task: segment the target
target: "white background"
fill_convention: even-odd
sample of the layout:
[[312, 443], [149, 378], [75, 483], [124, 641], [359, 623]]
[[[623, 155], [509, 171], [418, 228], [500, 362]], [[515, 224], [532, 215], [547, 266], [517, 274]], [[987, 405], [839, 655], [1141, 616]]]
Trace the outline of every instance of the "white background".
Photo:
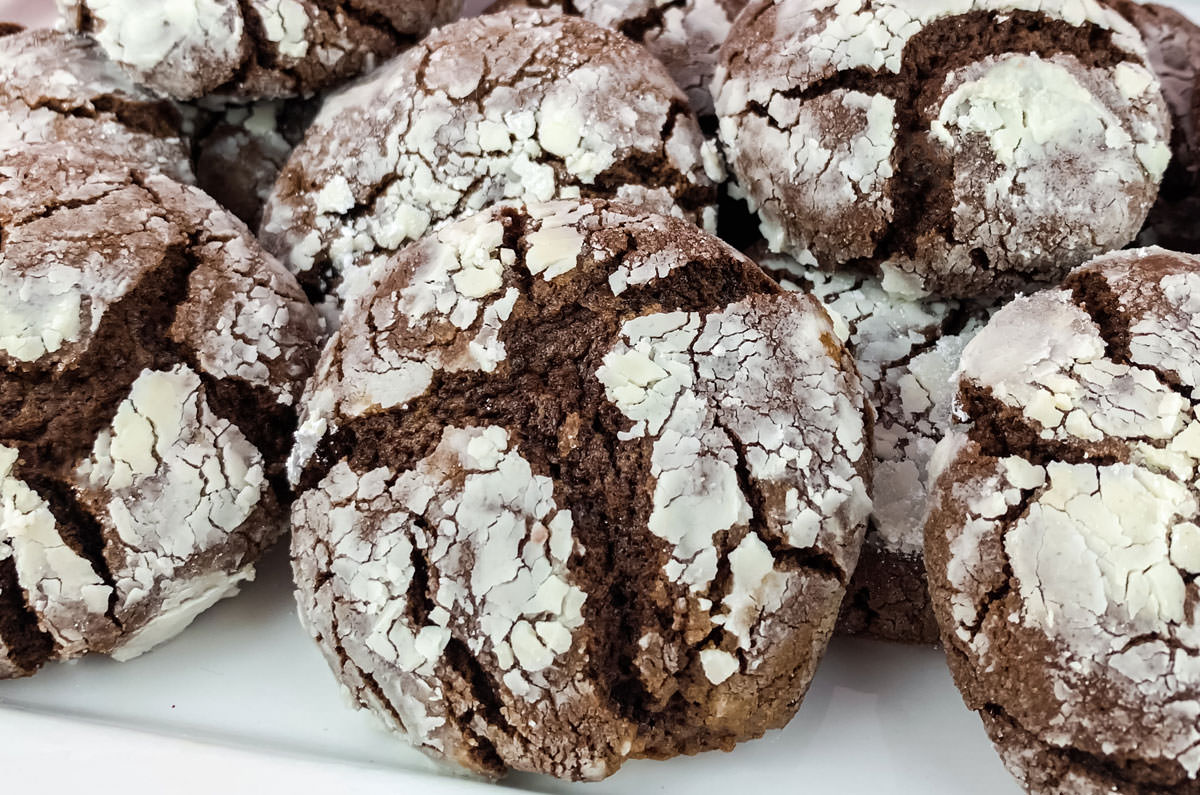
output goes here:
[[51, 25], [55, 16], [54, 4], [52, 0], [0, 0], [0, 20], [16, 22], [29, 26]]

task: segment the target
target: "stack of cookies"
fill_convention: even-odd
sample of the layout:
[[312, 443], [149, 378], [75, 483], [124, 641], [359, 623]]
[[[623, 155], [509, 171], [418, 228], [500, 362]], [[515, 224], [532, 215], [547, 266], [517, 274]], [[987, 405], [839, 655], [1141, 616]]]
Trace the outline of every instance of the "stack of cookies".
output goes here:
[[1200, 29], [1172, 10], [1128, 1], [902, 0], [503, 0], [482, 16], [462, 19], [459, 1], [319, 3], [314, 0], [207, 0], [189, 5], [70, 0], [55, 31], [5, 27], [0, 38], [0, 678], [96, 652], [127, 660], [169, 639], [249, 578], [261, 553], [289, 530], [301, 621], [355, 700], [428, 754], [490, 777], [515, 769], [581, 780], [605, 778], [627, 761], [733, 748], [794, 716], [833, 632], [944, 646], [955, 680], [1013, 773], [1030, 792], [1200, 792], [1200, 258], [1194, 211], [1200, 204]]

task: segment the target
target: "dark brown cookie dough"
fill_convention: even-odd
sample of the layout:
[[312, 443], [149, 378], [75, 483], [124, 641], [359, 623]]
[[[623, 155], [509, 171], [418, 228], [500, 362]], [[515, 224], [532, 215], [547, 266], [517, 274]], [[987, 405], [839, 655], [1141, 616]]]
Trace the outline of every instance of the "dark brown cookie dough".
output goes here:
[[206, 117], [197, 133], [194, 148], [197, 185], [253, 229], [257, 229], [261, 220], [263, 206], [274, 185], [280, 171], [295, 145], [299, 143], [319, 107], [319, 99], [295, 100], [267, 100], [252, 104], [231, 106], [217, 112], [197, 111]]
[[83, 143], [149, 170], [158, 171], [184, 183], [193, 181], [188, 145], [182, 131], [182, 116], [173, 105], [134, 85], [115, 64], [111, 63], [95, 43], [86, 38], [52, 30], [16, 30], [0, 36], [0, 150], [20, 149], [26, 145], [51, 142]]
[[488, 9], [492, 11], [519, 6], [559, 9], [620, 32], [644, 46], [663, 63], [676, 82], [686, 93], [693, 110], [710, 131], [715, 122], [713, 103], [709, 88], [716, 67], [718, 53], [738, 12], [745, 6], [747, 0], [502, 0]]
[[949, 425], [954, 394], [953, 377], [962, 350], [997, 306], [992, 302], [924, 298], [888, 292], [877, 275], [852, 271], [826, 272], [811, 261], [803, 264], [787, 256], [768, 254], [760, 248], [751, 255], [786, 289], [809, 291], [826, 304], [839, 335], [854, 356], [875, 409], [873, 508], [860, 559], [849, 587], [838, 626], [840, 634], [867, 634], [881, 639], [915, 643], [937, 643], [938, 631], [928, 599], [923, 558], [923, 529], [929, 483], [928, 466], [935, 447]]
[[67, 28], [93, 36], [112, 60], [122, 65], [135, 80], [168, 97], [185, 101], [216, 94], [240, 102], [307, 95], [362, 74], [416, 42], [435, 26], [457, 19], [463, 0], [358, 0], [331, 2], [320, 0], [178, 0], [146, 3], [133, 0], [57, 0]]
[[935, 481], [925, 539], [931, 595], [952, 672], [968, 706], [978, 711], [1009, 769], [1034, 793], [1200, 793], [1200, 632], [1195, 611], [1200, 600], [1200, 489], [1195, 476], [1200, 457], [1200, 258], [1153, 248], [1114, 252], [1073, 271], [1061, 287], [1016, 299], [998, 312], [963, 351], [959, 385], [961, 419], [934, 454]]
[[441, 227], [371, 272], [371, 284], [351, 301], [306, 393], [301, 425], [289, 470], [301, 491], [293, 510], [293, 555], [302, 615], [338, 676], [359, 701], [427, 752], [492, 776], [513, 768], [575, 779], [602, 779], [631, 757], [661, 758], [724, 747], [786, 723], [797, 709], [832, 630], [870, 508], [870, 412], [855, 367], [816, 298], [780, 290], [750, 260], [689, 224], [624, 205], [563, 201], [523, 208], [497, 208]]
[[1200, 78], [1200, 28], [1184, 15], [1168, 7], [1151, 3], [1142, 4], [1126, 0], [1109, 0], [1113, 7], [1138, 29], [1146, 43], [1149, 64], [1159, 78], [1172, 121], [1171, 142], [1172, 158], [1163, 177], [1156, 203], [1151, 209], [1138, 242], [1144, 245], [1157, 244], [1171, 249], [1192, 252], [1200, 251], [1200, 113], [1200, 93], [1196, 91]]
[[264, 212], [260, 238], [294, 271], [314, 302], [326, 305], [331, 320], [371, 265], [448, 219], [472, 213], [498, 201], [544, 201], [559, 198], [610, 197], [714, 227], [716, 190], [709, 173], [720, 172], [719, 158], [705, 141], [683, 95], [659, 62], [625, 37], [581, 19], [553, 12], [516, 8], [446, 26], [360, 84], [327, 98], [322, 110], [284, 168]]
[[200, 191], [90, 150], [43, 144], [0, 154], [0, 474], [0, 677], [30, 674], [45, 662], [99, 651], [126, 660], [175, 635], [203, 610], [253, 576], [256, 557], [284, 530], [287, 496], [284, 461], [295, 423], [295, 401], [316, 359], [317, 319], [292, 276], [259, 247], [247, 229]]
[[981, 0], [965, 4], [887, 0], [755, 0], [738, 18], [724, 46], [713, 86], [721, 140], [738, 190], [757, 212], [769, 247], [832, 270], [845, 265], [880, 268], [934, 295], [970, 298], [1008, 294], [1029, 281], [1052, 282], [1089, 257], [1127, 244], [1141, 227], [1169, 158], [1167, 110], [1136, 30], [1110, 8], [1089, 0], [1045, 0], [1034, 5]]

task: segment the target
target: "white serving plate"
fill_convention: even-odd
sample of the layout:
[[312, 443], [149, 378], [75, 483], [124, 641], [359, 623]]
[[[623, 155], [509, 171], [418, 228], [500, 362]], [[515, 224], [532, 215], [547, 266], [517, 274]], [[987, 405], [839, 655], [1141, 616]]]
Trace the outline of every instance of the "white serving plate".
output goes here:
[[[419, 793], [423, 795], [470, 795], [497, 790], [493, 785], [452, 776], [390, 734], [369, 714], [350, 708], [316, 648], [297, 622], [285, 550], [278, 549], [262, 562], [258, 581], [247, 586], [240, 597], [218, 604], [177, 639], [141, 658], [120, 665], [104, 657], [48, 666], [34, 678], [0, 683], [0, 793], [52, 792], [190, 793], [235, 792]], [[799, 713], [787, 728], [725, 752], [659, 762], [632, 762], [603, 783], [573, 784], [533, 775], [513, 775], [499, 786], [536, 793], [742, 795], [778, 790], [787, 793], [879, 793], [883, 795], [1014, 795], [1020, 791], [999, 762], [976, 716], [963, 706], [939, 649], [839, 638], [833, 642]], [[0, 0], [0, 17], [34, 25], [53, 22], [53, 0]], [[1177, 0], [1175, 5], [1196, 19], [1200, 0]], [[477, 12], [488, 0], [468, 0], [468, 8]]]

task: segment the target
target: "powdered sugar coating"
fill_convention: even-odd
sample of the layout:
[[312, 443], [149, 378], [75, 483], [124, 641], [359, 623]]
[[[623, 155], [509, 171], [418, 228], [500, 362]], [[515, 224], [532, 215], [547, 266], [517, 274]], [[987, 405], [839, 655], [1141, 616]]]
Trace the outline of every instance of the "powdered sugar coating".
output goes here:
[[[201, 370], [217, 378], [236, 378], [271, 392], [279, 403], [291, 404], [298, 395], [311, 351], [312, 311], [295, 291], [294, 280], [249, 237], [246, 229], [196, 190], [160, 176], [131, 179], [130, 165], [95, 154], [49, 147], [33, 147], [31, 156], [14, 154], [0, 161], [0, 209], [8, 219], [0, 284], [6, 288], [0, 298], [0, 363], [7, 361], [66, 369], [90, 346], [110, 307], [122, 300], [159, 263], [142, 252], [178, 245], [184, 236], [174, 215], [189, 203], [199, 203], [205, 227], [195, 243], [199, 261], [188, 274], [194, 292], [175, 320], [170, 333], [194, 346]], [[63, 234], [61, 213], [93, 234]], [[59, 169], [44, 168], [49, 156], [61, 158]]]
[[1169, 156], [1167, 110], [1136, 31], [1108, 6], [1089, 1], [912, 3], [901, 0], [852, 0], [813, 4], [800, 0], [758, 0], [742, 14], [724, 47], [714, 86], [720, 135], [739, 194], [745, 196], [772, 251], [816, 259], [823, 268], [889, 263], [928, 293], [959, 297], [1010, 293], [1030, 279], [1051, 281], [1088, 257], [1123, 245], [1135, 236], [1153, 201]]
[[[171, 328], [175, 337], [192, 341], [199, 370], [218, 379], [236, 379], [269, 394], [277, 405], [293, 406], [315, 357], [311, 349], [316, 322], [311, 307], [296, 290], [294, 279], [257, 245], [238, 221], [228, 214], [213, 212], [207, 228], [211, 238], [198, 248], [207, 261], [191, 273], [189, 284], [192, 294]], [[159, 195], [167, 195], [175, 186], [162, 186]]]
[[134, 84], [90, 39], [57, 31], [31, 30], [0, 36], [0, 149], [18, 149], [27, 145], [54, 142], [83, 142], [126, 158], [149, 171], [158, 171], [184, 183], [193, 181], [188, 146], [182, 136], [180, 115], [170, 104]]
[[[235, 535], [268, 496], [262, 455], [232, 423], [215, 415], [202, 393], [199, 376], [182, 364], [169, 371], [144, 371], [132, 385], [128, 398], [119, 405], [110, 428], [100, 431], [91, 454], [75, 471], [81, 501], [93, 507], [108, 539], [106, 555], [115, 593], [110, 615], [128, 636], [116, 643], [111, 655], [124, 660], [150, 648], [143, 635], [162, 641], [185, 628], [200, 611], [220, 598], [237, 593], [236, 582], [254, 577], [251, 563], [224, 576], [221, 581], [192, 594], [193, 580], [212, 577], [205, 567], [189, 572], [195, 561], [238, 542]], [[156, 627], [160, 611], [181, 613], [172, 617], [173, 631], [164, 633]]]
[[329, 98], [282, 173], [263, 215], [262, 240], [295, 272], [312, 295], [324, 295], [332, 318], [349, 296], [358, 273], [443, 222], [502, 200], [540, 202], [591, 195], [619, 198], [712, 226], [715, 194], [701, 157], [702, 135], [681, 94], [659, 63], [626, 39], [580, 19], [515, 8], [443, 28], [363, 82]]
[[[596, 373], [608, 397], [634, 424], [625, 436], [655, 438], [650, 467], [655, 486], [647, 529], [673, 546], [663, 574], [697, 594], [707, 592], [717, 574], [720, 552], [713, 536], [758, 520], [766, 526], [746, 535], [729, 557], [733, 578], [729, 600], [709, 601], [713, 623], [735, 635], [743, 660], [717, 665], [724, 678], [708, 677], [715, 685], [742, 668], [754, 671], [771, 639], [759, 637], [758, 618], [779, 607], [783, 593], [801, 588], [799, 573], [776, 572], [766, 541], [791, 549], [812, 549], [828, 556], [841, 571], [851, 571], [857, 554], [851, 539], [866, 518], [870, 500], [856, 467], [866, 444], [859, 404], [839, 386], [840, 374], [828, 368], [826, 346], [832, 329], [826, 316], [805, 303], [783, 299], [768, 308], [740, 303], [706, 316], [681, 312], [641, 316], [622, 325], [620, 339]], [[756, 495], [746, 495], [737, 467], [745, 466]], [[807, 408], [810, 412], [802, 424], [792, 420]], [[759, 562], [764, 552], [772, 562], [763, 569]]]
[[[955, 274], [972, 271], [971, 251], [982, 250], [992, 262], [1000, 251], [1007, 267], [1043, 280], [1092, 255], [1124, 246], [1136, 235], [1150, 208], [1170, 156], [1166, 123], [1156, 79], [1145, 65], [1123, 62], [1111, 70], [1081, 69], [1073, 57], [1058, 55], [1048, 59], [1015, 54], [984, 59], [947, 76], [939, 109], [931, 125], [931, 137], [948, 150], [955, 161], [953, 195], [954, 240], [974, 244], [946, 247], [944, 263], [930, 250], [934, 263], [904, 264], [904, 269], [919, 273], [930, 269], [933, 283], [951, 282]], [[1043, 223], [1050, 217], [1069, 233], [1048, 239]], [[1069, 165], [1086, 162], [1086, 169]]]
[[[296, 484], [322, 437], [338, 429], [337, 417], [356, 418], [375, 411], [406, 407], [410, 401], [425, 394], [438, 371], [492, 371], [506, 356], [498, 335], [519, 293], [514, 287], [503, 288], [503, 269], [516, 261], [517, 252], [504, 244], [504, 224], [491, 214], [482, 213], [443, 227], [396, 255], [386, 270], [381, 265], [348, 310], [369, 321], [326, 348], [304, 401], [304, 413], [288, 465], [290, 479]], [[591, 211], [590, 205], [544, 205], [547, 217], [579, 215]], [[397, 272], [406, 273], [398, 292], [379, 294], [380, 279]], [[531, 239], [541, 230], [528, 233]]]
[[[289, 470], [302, 495], [293, 514], [295, 566], [302, 612], [331, 664], [360, 701], [433, 755], [494, 775], [510, 767], [577, 779], [603, 778], [629, 759], [725, 747], [790, 717], [825, 644], [857, 553], [868, 511], [869, 443], [861, 384], [824, 311], [812, 297], [782, 293], [743, 256], [684, 222], [616, 204], [562, 201], [522, 208], [499, 208], [448, 224], [374, 268], [350, 302], [306, 393], [298, 447]], [[487, 680], [487, 695], [462, 683]], [[638, 709], [654, 719], [632, 720]]]
[[169, 56], [174, 56], [185, 69], [178, 79], [190, 80], [202, 58], [212, 58], [218, 62], [231, 61], [237, 57], [244, 31], [245, 21], [237, 5], [214, 0], [191, 0], [185, 3], [171, 3], [149, 8], [140, 7], [135, 14], [133, 4], [116, 0], [95, 0], [86, 6], [86, 13], [95, 20], [96, 28], [95, 38], [114, 61], [120, 62], [139, 72], [151, 71]]
[[41, 627], [67, 655], [78, 655], [93, 644], [111, 642], [116, 632], [104, 615], [112, 591], [88, 561], [67, 545], [47, 503], [21, 479], [12, 473], [20, 452], [14, 447], [0, 446], [0, 499], [2, 503], [0, 544], [14, 564], [17, 581], [30, 605], [39, 614]]
[[677, 84], [687, 94], [691, 108], [702, 119], [713, 116], [713, 102], [709, 87], [717, 62], [720, 47], [730, 31], [733, 19], [745, 5], [745, 0], [573, 0], [566, 2], [551, 0], [512, 1], [494, 4], [502, 8], [518, 5], [561, 8], [595, 23], [621, 32], [640, 43], [664, 65]]
[[[955, 674], [971, 707], [989, 701], [996, 705], [985, 722], [996, 739], [1011, 736], [1024, 749], [1006, 755], [1010, 765], [1035, 764], [1017, 775], [1036, 782], [1035, 791], [1053, 791], [1073, 775], [1095, 787], [1144, 787], [1146, 792], [1193, 786], [1200, 767], [1200, 635], [1194, 616], [1199, 504], [1195, 476], [1200, 450], [1194, 376], [1185, 353], [1200, 343], [1200, 259], [1155, 248], [1108, 254], [1071, 273], [1065, 287], [1018, 299], [999, 312], [963, 353], [961, 379], [965, 421], [938, 449], [938, 480], [927, 537], [931, 584], [946, 643], [964, 656]], [[1107, 763], [1113, 758], [1138, 760], [1129, 773]], [[1071, 753], [1097, 760], [1095, 769], [1078, 765]]]
[[[701, 117], [708, 117], [714, 114], [713, 102], [709, 87], [715, 70], [720, 46], [729, 34], [733, 20], [744, 5], [743, 0], [683, 0], [683, 2], [659, 2], [643, 10], [641, 17], [652, 19], [658, 14], [658, 25], [648, 27], [638, 40], [665, 65], [678, 85], [686, 92], [692, 109]], [[609, 19], [601, 24], [613, 25], [621, 16], [632, 21], [633, 17], [629, 10], [620, 10], [622, 6], [629, 7], [639, 5], [608, 0], [581, 0], [575, 3], [586, 17], [599, 22], [603, 15]]]
[[945, 0], [935, 3], [898, 0], [884, 4], [865, 0], [823, 0], [803, 7], [797, 5], [781, 7], [777, 13], [779, 38], [789, 40], [784, 46], [797, 58], [788, 74], [808, 83], [841, 71], [863, 68], [898, 73], [902, 70], [905, 47], [919, 32], [939, 20], [976, 11], [1003, 13], [1022, 11], [1044, 14], [1073, 26], [1089, 24], [1116, 32], [1116, 45], [1133, 52], [1144, 52], [1144, 46], [1136, 32], [1105, 5], [1095, 0]]
[[[793, 548], [816, 548], [829, 555], [843, 570], [851, 570], [846, 540], [863, 521], [869, 499], [853, 463], [862, 458], [866, 441], [861, 428], [861, 409], [836, 386], [840, 375], [826, 367], [828, 321], [819, 311], [774, 307], [766, 313], [741, 303], [709, 316], [680, 312], [642, 316], [623, 324], [620, 339], [596, 373], [608, 397], [634, 425], [625, 436], [656, 438], [650, 464], [656, 483], [648, 529], [675, 546], [665, 574], [697, 591], [705, 591], [716, 574], [717, 554], [712, 535], [749, 521], [752, 511], [735, 472], [741, 455], [761, 494], [758, 508], [771, 540]], [[798, 425], [788, 419], [803, 406], [821, 407], [808, 422]], [[796, 362], [809, 364], [811, 372], [794, 369]], [[775, 366], [773, 356], [791, 366]], [[806, 495], [792, 484], [805, 483]]]
[[321, 3], [314, 0], [189, 0], [144, 5], [126, 0], [56, 0], [68, 28], [92, 35], [112, 60], [124, 66], [138, 82], [174, 99], [189, 100], [215, 94], [243, 101], [302, 95], [368, 71], [382, 60], [397, 53], [434, 27], [455, 19], [461, 9], [461, 0], [424, 0], [400, 3], [389, 0], [372, 0], [354, 5]]
[[[288, 273], [256, 245], [247, 229], [197, 190], [94, 152], [45, 145], [0, 157], [0, 216], [7, 232], [0, 250], [0, 282], [22, 286], [3, 293], [14, 306], [1, 308], [0, 349], [0, 450], [4, 451], [0, 539], [24, 596], [0, 604], [0, 633], [15, 662], [13, 673], [30, 673], [44, 661], [101, 652], [126, 660], [179, 633], [202, 611], [252, 577], [254, 560], [282, 529], [281, 498], [269, 480], [281, 474], [292, 405], [316, 358], [317, 319]], [[25, 312], [29, 295], [42, 313]]]
[[[446, 429], [437, 448], [413, 469], [397, 474], [381, 467], [358, 476], [344, 461], [333, 468], [318, 488], [304, 494], [294, 509], [300, 608], [331, 663], [350, 676], [352, 688], [369, 676], [379, 686], [394, 728], [407, 733], [409, 741], [456, 757], [471, 742], [453, 718], [453, 704], [446, 704], [446, 679], [454, 664], [445, 655], [452, 635], [463, 639], [471, 656], [487, 659], [509, 692], [536, 711], [549, 712], [546, 696], [566, 683], [555, 666], [580, 655], [572, 652], [572, 631], [580, 626], [586, 593], [572, 583], [566, 560], [580, 550], [571, 535], [572, 514], [555, 506], [553, 480], [533, 473], [502, 427]], [[415, 558], [419, 557], [429, 601], [422, 609], [404, 601], [417, 575]], [[318, 570], [335, 573], [327, 587], [311, 591]], [[558, 692], [558, 698], [580, 695]]]

